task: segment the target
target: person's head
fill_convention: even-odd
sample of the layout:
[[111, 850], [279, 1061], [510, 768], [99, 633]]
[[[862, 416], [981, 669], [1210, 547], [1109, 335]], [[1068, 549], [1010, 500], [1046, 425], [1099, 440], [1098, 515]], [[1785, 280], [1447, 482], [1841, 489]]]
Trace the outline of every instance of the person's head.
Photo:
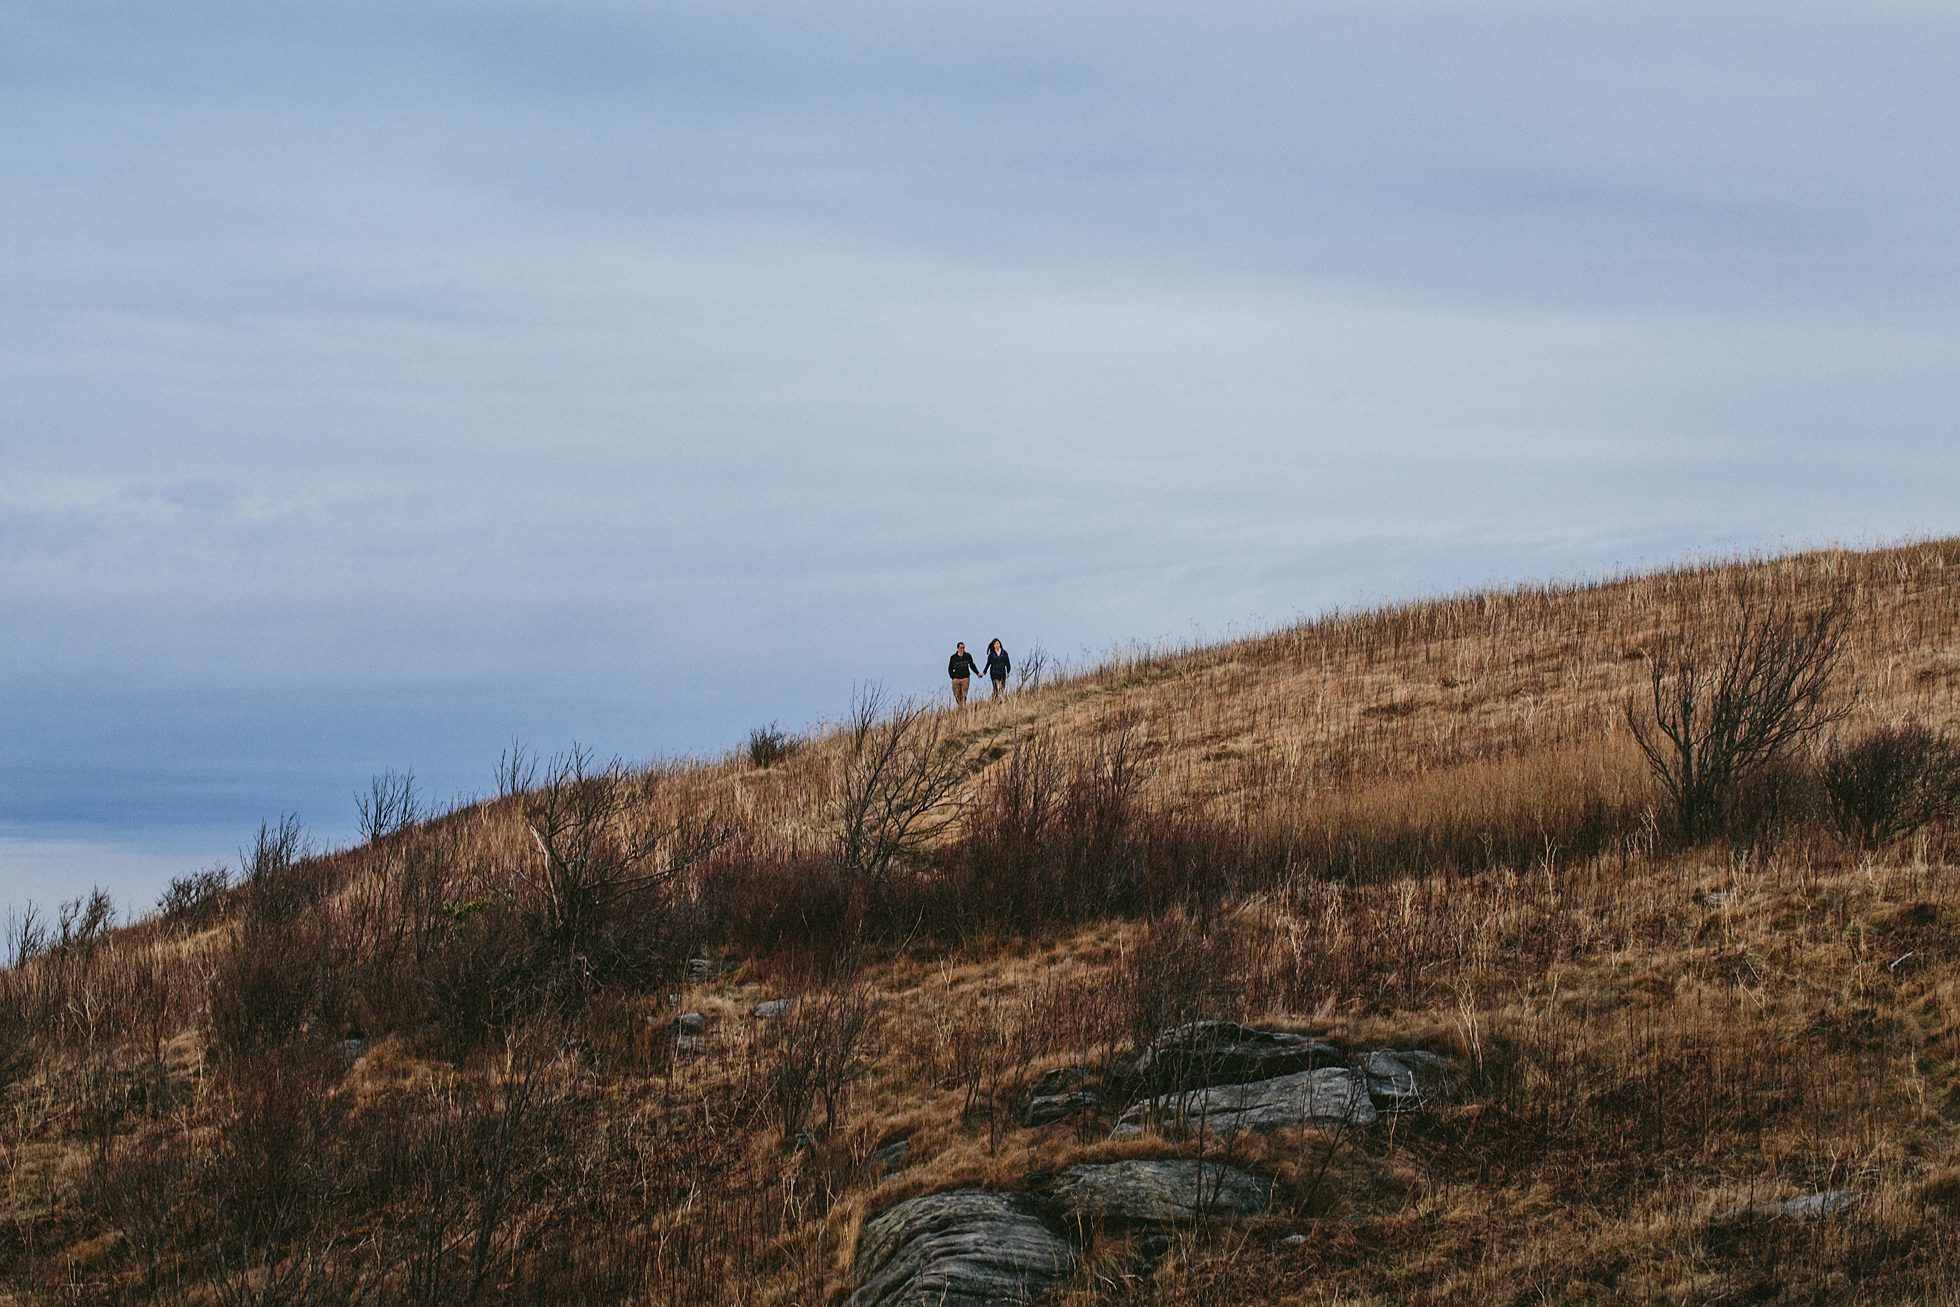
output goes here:
[[1002, 643], [999, 638], [994, 638], [990, 643], [990, 651], [1004, 651]]
[[963, 641], [959, 642], [956, 642], [956, 653], [965, 652], [966, 647]]

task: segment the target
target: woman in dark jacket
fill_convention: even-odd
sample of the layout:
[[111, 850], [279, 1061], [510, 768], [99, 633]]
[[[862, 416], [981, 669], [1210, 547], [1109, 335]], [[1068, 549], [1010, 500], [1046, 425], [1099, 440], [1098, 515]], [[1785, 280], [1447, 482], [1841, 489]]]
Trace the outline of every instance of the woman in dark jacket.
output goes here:
[[1007, 677], [1011, 668], [1009, 656], [1000, 640], [996, 638], [990, 642], [986, 657], [986, 672], [990, 679], [993, 698], [998, 698], [1004, 691]]

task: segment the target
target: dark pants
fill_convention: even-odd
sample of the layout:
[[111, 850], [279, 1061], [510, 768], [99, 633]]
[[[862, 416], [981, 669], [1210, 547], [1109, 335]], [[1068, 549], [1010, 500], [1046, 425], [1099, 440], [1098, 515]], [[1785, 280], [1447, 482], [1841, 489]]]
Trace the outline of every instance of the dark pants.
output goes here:
[[1006, 685], [1006, 676], [994, 676], [990, 678], [991, 682], [992, 697], [997, 698], [1004, 693]]

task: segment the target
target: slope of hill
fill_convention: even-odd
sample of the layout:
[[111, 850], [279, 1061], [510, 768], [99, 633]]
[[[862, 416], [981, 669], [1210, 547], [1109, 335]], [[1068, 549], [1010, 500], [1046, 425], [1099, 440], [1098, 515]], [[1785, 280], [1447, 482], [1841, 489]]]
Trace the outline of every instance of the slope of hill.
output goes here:
[[[971, 1212], [1005, 1210], [1053, 1263], [1039, 1280], [1055, 1303], [1700, 1301], [1951, 1301], [1960, 1248], [1960, 982], [1950, 729], [1960, 724], [1960, 540], [1870, 552], [1826, 552], [1341, 614], [1233, 645], [1136, 652], [959, 714], [869, 703], [840, 730], [717, 762], [635, 773], [578, 756], [503, 759], [497, 800], [431, 816], [398, 781], [377, 783], [366, 846], [309, 858], [292, 828], [267, 829], [233, 885], [182, 883], [164, 915], [119, 932], [70, 921], [0, 977], [0, 1302], [804, 1303], [924, 1301], [953, 1244], [984, 1260], [1018, 1244]], [[1849, 611], [1822, 704], [1831, 720], [1736, 781], [1709, 837], [1685, 840], [1627, 721], [1653, 718], [1653, 682], [1698, 638], [1704, 666], [1746, 622], [1840, 610]], [[1276, 1128], [1236, 1128], [1255, 1091], [1310, 1082], [1337, 1095]], [[1202, 1019], [1245, 1023], [1280, 1062], [1250, 1072]]]

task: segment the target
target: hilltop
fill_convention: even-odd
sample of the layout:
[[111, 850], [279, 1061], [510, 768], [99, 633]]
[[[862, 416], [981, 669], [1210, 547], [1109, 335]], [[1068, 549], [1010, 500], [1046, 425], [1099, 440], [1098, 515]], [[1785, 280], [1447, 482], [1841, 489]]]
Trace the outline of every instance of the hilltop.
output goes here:
[[[493, 800], [430, 814], [402, 776], [376, 779], [362, 847], [313, 856], [292, 824], [268, 826], [235, 875], [180, 881], [157, 917], [118, 931], [84, 908], [0, 976], [0, 1303], [788, 1303], [920, 1301], [947, 1248], [1049, 1258], [1053, 1303], [1949, 1302], [1960, 1253], [1960, 866], [1960, 539], [1865, 552], [1829, 551], [1454, 597], [1322, 618], [1234, 644], [1137, 651], [961, 711], [865, 700], [843, 727], [798, 740], [763, 731], [724, 760], [644, 770], [510, 751]], [[1669, 794], [1645, 752], [1688, 681], [1754, 649], [1787, 678], [1790, 728], [1696, 807]], [[1298, 1119], [1247, 1125], [1285, 1087]]]

